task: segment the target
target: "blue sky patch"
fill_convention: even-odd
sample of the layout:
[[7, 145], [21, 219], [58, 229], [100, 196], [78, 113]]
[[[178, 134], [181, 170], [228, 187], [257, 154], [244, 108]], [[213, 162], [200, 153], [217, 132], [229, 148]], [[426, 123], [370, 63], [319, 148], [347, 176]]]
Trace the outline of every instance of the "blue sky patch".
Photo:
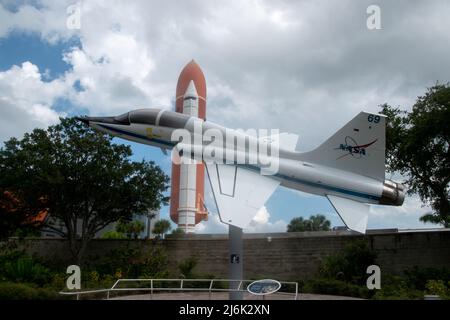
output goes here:
[[80, 46], [79, 41], [75, 38], [67, 42], [59, 42], [55, 44], [51, 44], [41, 39], [38, 35], [33, 33], [13, 32], [6, 38], [0, 39], [0, 71], [4, 71], [10, 69], [14, 64], [19, 66], [24, 62], [29, 61], [38, 67], [41, 73], [45, 74], [45, 70], [49, 70], [47, 77], [43, 77], [42, 81], [50, 81], [61, 76], [67, 71], [71, 69], [70, 65], [63, 61], [63, 53], [74, 46]]

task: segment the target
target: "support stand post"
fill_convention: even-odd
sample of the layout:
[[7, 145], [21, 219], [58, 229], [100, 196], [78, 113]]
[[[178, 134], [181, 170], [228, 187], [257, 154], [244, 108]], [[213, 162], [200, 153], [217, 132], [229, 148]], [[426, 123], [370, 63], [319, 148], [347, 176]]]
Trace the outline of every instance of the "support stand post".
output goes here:
[[[243, 230], [240, 228], [229, 224], [229, 258], [230, 280], [239, 280], [230, 282], [230, 289], [238, 289], [240, 284], [240, 280], [244, 280], [243, 279]], [[243, 292], [231, 291], [230, 290], [229, 297], [230, 300], [243, 300]]]

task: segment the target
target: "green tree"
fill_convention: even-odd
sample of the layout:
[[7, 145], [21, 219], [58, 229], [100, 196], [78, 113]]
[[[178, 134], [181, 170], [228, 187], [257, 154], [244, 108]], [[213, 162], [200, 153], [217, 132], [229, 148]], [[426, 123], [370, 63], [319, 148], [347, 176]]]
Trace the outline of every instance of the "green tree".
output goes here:
[[402, 111], [398, 108], [394, 108], [386, 104], [382, 105], [382, 113], [388, 117], [386, 136], [387, 161], [388, 169], [392, 172], [399, 172], [405, 176], [409, 194], [415, 193], [419, 195], [422, 201], [430, 205], [433, 211], [422, 216], [420, 221], [441, 224], [446, 227], [450, 227], [450, 153], [449, 149], [450, 139], [450, 127], [448, 123], [450, 116], [450, 85], [436, 85], [428, 89], [424, 96], [418, 97], [410, 112]]
[[143, 222], [138, 220], [133, 220], [135, 221], [126, 222], [122, 221], [117, 224], [116, 229], [117, 232], [125, 235], [127, 237], [125, 238], [133, 239], [137, 239], [142, 231], [144, 231], [145, 227], [144, 223]]
[[330, 226], [331, 224], [329, 220], [327, 220], [325, 216], [320, 214], [316, 215], [314, 215], [310, 216], [309, 220], [311, 221], [311, 230], [314, 231], [328, 231], [330, 230]]
[[165, 219], [161, 219], [155, 223], [153, 230], [153, 233], [157, 234], [162, 238], [164, 238], [164, 234], [166, 234], [169, 230], [170, 232], [171, 226], [170, 221], [169, 221]]
[[181, 235], [185, 234], [185, 231], [184, 230], [180, 228], [175, 228], [177, 229], [172, 230], [171, 234], [174, 235]]
[[102, 233], [101, 239], [127, 239], [126, 235], [122, 233], [115, 230], [110, 230], [112, 231], [108, 231], [103, 234]]
[[307, 220], [302, 217], [296, 217], [291, 220], [287, 227], [287, 232], [301, 232], [306, 231], [308, 226], [306, 225]]
[[330, 231], [330, 221], [326, 219], [324, 215], [319, 214], [317, 215], [311, 215], [309, 219], [305, 219], [302, 217], [293, 218], [290, 222], [287, 227], [287, 232], [292, 232], [315, 231]]
[[[22, 140], [13, 138], [5, 142], [4, 147], [0, 149], [0, 190], [8, 190], [29, 208], [39, 207], [39, 203], [43, 203], [52, 220], [60, 221], [65, 227], [61, 229], [47, 223], [45, 227], [68, 239], [69, 249], [75, 261], [80, 263], [88, 243], [96, 233], [110, 223], [121, 220], [129, 220], [133, 214], [151, 209], [157, 209], [169, 199], [162, 194], [167, 190], [169, 178], [152, 162], [133, 162], [129, 159], [132, 154], [130, 146], [112, 143], [112, 137], [92, 130], [72, 118], [67, 118], [45, 130], [37, 129], [25, 134]], [[26, 209], [23, 215], [28, 214]]]

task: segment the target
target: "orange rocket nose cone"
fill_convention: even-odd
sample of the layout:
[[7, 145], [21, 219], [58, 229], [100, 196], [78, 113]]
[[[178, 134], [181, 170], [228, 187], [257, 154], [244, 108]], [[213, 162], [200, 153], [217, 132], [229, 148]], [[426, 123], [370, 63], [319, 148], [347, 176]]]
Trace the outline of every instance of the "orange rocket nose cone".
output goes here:
[[198, 96], [206, 100], [206, 82], [204, 74], [199, 65], [192, 59], [183, 69], [180, 74], [177, 85], [176, 92], [176, 98], [178, 99], [184, 95], [189, 85], [190, 81], [193, 81], [197, 90]]

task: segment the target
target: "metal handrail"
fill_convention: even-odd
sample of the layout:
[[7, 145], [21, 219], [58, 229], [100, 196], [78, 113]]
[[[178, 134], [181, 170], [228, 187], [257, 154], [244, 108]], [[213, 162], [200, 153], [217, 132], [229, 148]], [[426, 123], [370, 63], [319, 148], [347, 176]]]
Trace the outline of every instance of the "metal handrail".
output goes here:
[[[212, 292], [245, 292], [246, 290], [242, 289], [243, 284], [247, 282], [251, 283], [255, 280], [220, 279], [151, 279], [119, 279], [113, 284], [111, 288], [70, 292], [64, 291], [58, 292], [63, 295], [76, 295], [77, 300], [79, 300], [80, 295], [103, 292], [107, 292], [107, 299], [110, 299], [110, 291], [150, 291], [152, 300], [154, 291], [205, 291], [209, 292], [209, 299], [211, 299]], [[142, 288], [118, 288], [117, 286], [123, 282], [150, 282], [150, 288], [146, 287]], [[239, 286], [235, 289], [230, 289], [213, 288], [214, 282], [236, 282], [239, 281]], [[180, 287], [172, 288], [154, 287], [154, 281], [159, 282], [169, 282], [180, 281]], [[295, 285], [295, 293], [277, 291], [277, 294], [286, 295], [294, 294], [294, 300], [297, 300], [298, 296], [298, 282], [292, 282], [280, 281], [281, 284], [290, 285]], [[184, 286], [185, 282], [209, 282], [209, 288], [187, 288]]]

